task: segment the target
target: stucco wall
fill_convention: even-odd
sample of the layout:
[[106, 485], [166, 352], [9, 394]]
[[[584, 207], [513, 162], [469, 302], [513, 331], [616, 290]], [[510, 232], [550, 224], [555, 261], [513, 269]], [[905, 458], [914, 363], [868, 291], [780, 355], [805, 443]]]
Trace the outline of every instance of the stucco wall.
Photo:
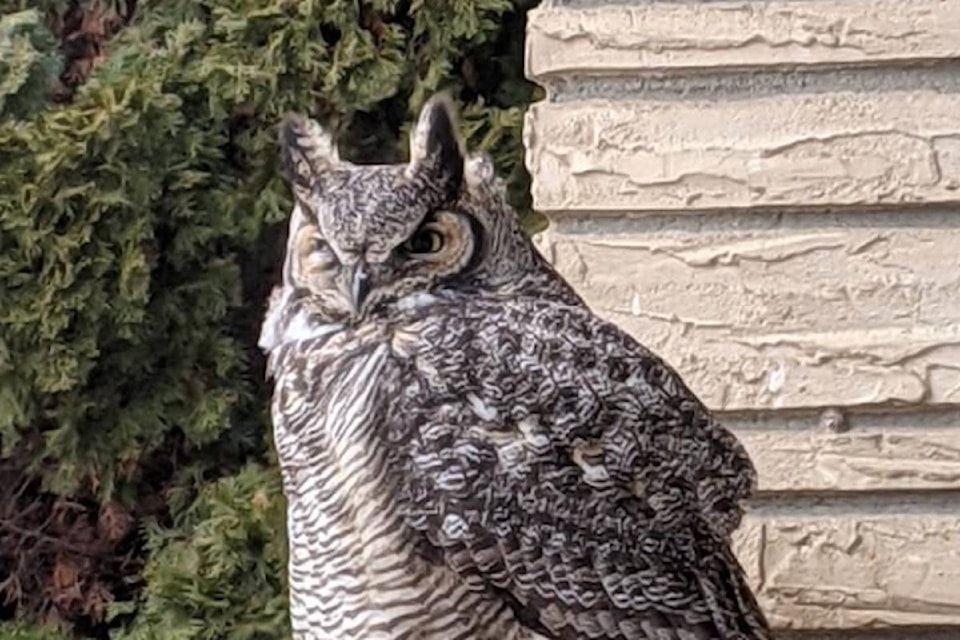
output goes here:
[[552, 220], [539, 245], [600, 314], [618, 323], [675, 365], [698, 394], [743, 438], [761, 472], [760, 493], [737, 537], [738, 553], [776, 627], [811, 630], [809, 638], [960, 638], [960, 277], [960, 0], [659, 0], [650, 1], [547, 0], [529, 15], [527, 75], [548, 90], [548, 98], [531, 109], [524, 129], [536, 207]]

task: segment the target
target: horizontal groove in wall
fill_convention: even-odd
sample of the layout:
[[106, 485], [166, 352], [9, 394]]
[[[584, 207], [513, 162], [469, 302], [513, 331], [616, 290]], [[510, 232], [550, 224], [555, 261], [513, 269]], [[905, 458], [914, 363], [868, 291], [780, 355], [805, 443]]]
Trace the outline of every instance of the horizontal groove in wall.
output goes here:
[[835, 631], [818, 629], [814, 630], [782, 630], [776, 636], [776, 640], [960, 640], [960, 630], [947, 630], [924, 626], [904, 626], [893, 629], [871, 629]]
[[828, 433], [830, 428], [824, 417], [838, 411], [843, 420], [840, 434], [873, 433], [889, 430], [938, 432], [960, 429], [960, 409], [954, 408], [905, 409], [885, 408], [866, 409], [861, 407], [826, 407], [812, 410], [763, 410], [757, 411], [713, 412], [717, 419], [727, 427], [737, 432], [759, 432], [770, 431], [794, 433], [821, 432]]
[[668, 74], [654, 73], [596, 76], [574, 74], [540, 77], [536, 81], [548, 88], [547, 101], [559, 103], [587, 100], [621, 100], [652, 99], [666, 101], [684, 101], [721, 98], [734, 101], [770, 96], [813, 94], [843, 91], [863, 93], [867, 92], [932, 90], [941, 93], [960, 93], [960, 61], [931, 60], [926, 62], [917, 61], [917, 65], [878, 68], [873, 66], [864, 67], [844, 65], [838, 68], [808, 69], [694, 69]]
[[[730, 210], [726, 209], [656, 212], [637, 212], [601, 210], [596, 209], [561, 212], [551, 211], [549, 233], [578, 234], [611, 233], [657, 234], [678, 232], [689, 233], [701, 233], [738, 230], [745, 231], [781, 230], [785, 232], [829, 229], [851, 229], [874, 228], [897, 230], [923, 229], [960, 230], [960, 214], [956, 209], [937, 204], [901, 205], [836, 208], [813, 207], [802, 209], [791, 207], [782, 209], [766, 207]], [[547, 235], [540, 233], [536, 238], [541, 241]]]
[[902, 516], [956, 516], [960, 521], [960, 488], [939, 490], [903, 490], [848, 492], [824, 491], [775, 491], [758, 493], [747, 502], [747, 511], [754, 517], [763, 519], [774, 518], [809, 518], [842, 517], [898, 518]]

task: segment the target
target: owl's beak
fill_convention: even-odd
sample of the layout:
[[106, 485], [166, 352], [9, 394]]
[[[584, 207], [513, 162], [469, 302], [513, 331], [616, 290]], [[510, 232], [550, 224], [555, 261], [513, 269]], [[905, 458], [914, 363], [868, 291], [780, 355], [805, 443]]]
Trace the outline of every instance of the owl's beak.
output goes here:
[[359, 261], [347, 267], [347, 272], [341, 280], [341, 291], [343, 295], [349, 302], [353, 308], [354, 312], [358, 312], [362, 307], [370, 291], [370, 284], [366, 266], [363, 261]]
[[356, 309], [361, 309], [370, 291], [369, 277], [366, 271], [366, 267], [363, 262], [359, 262], [355, 267], [352, 282], [352, 296]]

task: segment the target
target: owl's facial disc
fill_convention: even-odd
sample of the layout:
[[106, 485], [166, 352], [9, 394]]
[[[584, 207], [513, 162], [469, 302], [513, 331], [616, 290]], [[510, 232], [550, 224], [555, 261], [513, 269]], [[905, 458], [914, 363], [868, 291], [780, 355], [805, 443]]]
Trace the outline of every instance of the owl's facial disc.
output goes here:
[[410, 139], [410, 162], [405, 165], [351, 165], [338, 159], [331, 137], [311, 120], [296, 115], [288, 119], [282, 130], [284, 165], [298, 205], [291, 220], [287, 259], [293, 268], [285, 269], [285, 283], [310, 297], [310, 306], [320, 316], [337, 321], [357, 319], [386, 310], [409, 295], [431, 291], [472, 267], [486, 243], [487, 228], [463, 200], [476, 183], [477, 171], [467, 172], [462, 143], [457, 133], [450, 105], [444, 96], [435, 96], [424, 105]]
[[331, 245], [321, 237], [318, 225], [305, 224], [297, 230], [293, 243], [297, 258], [294, 264], [293, 278], [316, 299], [320, 307], [332, 318], [338, 319], [342, 316], [353, 316], [360, 311], [371, 289], [368, 266], [362, 256], [338, 254]]
[[318, 310], [330, 320], [345, 321], [363, 316], [369, 304], [396, 301], [407, 294], [427, 290], [443, 279], [461, 273], [473, 258], [477, 241], [471, 220], [466, 214], [443, 210], [428, 214], [409, 236], [386, 252], [372, 251], [362, 252], [346, 251], [334, 241], [323, 240], [318, 224], [306, 223], [297, 230], [292, 244], [295, 250], [292, 278], [313, 299]]

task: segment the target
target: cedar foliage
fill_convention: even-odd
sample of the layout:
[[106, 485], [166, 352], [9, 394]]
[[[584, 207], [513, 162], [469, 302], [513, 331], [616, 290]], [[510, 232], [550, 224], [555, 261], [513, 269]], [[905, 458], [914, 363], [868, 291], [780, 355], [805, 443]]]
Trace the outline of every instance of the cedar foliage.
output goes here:
[[523, 111], [538, 93], [522, 76], [524, 16], [535, 0], [0, 0], [0, 563], [0, 636], [28, 640], [80, 637], [128, 639], [261, 639], [286, 637], [284, 504], [271, 449], [262, 359], [255, 345], [266, 294], [275, 281], [290, 198], [277, 170], [276, 126], [288, 110], [306, 111], [340, 132], [341, 155], [356, 162], [403, 160], [408, 129], [419, 106], [435, 90], [448, 89], [461, 104], [463, 132], [472, 145], [491, 152], [517, 209], [530, 214], [520, 132]]

